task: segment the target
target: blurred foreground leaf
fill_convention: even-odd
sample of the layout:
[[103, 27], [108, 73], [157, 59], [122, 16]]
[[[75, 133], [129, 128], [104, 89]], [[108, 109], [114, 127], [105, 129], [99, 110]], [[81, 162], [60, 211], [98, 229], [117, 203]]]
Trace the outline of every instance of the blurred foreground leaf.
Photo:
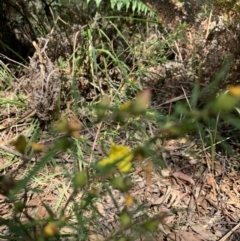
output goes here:
[[24, 154], [26, 150], [28, 143], [25, 137], [26, 136], [20, 135], [19, 135], [17, 139], [12, 143], [16, 150], [22, 154]]

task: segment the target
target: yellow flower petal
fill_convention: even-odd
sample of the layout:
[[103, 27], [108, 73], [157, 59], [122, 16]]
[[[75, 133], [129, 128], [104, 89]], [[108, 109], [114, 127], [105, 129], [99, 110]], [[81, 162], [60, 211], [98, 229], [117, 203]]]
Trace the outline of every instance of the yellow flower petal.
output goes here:
[[133, 154], [129, 148], [125, 146], [121, 145], [117, 145], [113, 143], [111, 146], [110, 152], [108, 157], [103, 159], [98, 162], [99, 165], [103, 167], [108, 165], [115, 164], [116, 164], [120, 172], [128, 172], [130, 171], [132, 167], [132, 163], [131, 162], [133, 158]]
[[103, 158], [105, 159], [101, 159], [98, 163], [99, 165], [103, 167], [109, 165], [113, 163], [112, 159], [110, 158]]
[[44, 145], [40, 143], [30, 142], [30, 146], [32, 147], [34, 151], [41, 152], [47, 151], [46, 150], [46, 146], [44, 146]]
[[47, 224], [44, 228], [44, 234], [48, 237], [53, 237], [57, 235], [59, 230], [58, 231], [58, 227], [56, 223], [55, 222], [51, 222]]
[[132, 163], [130, 162], [121, 162], [118, 164], [117, 165], [120, 172], [125, 173], [130, 171], [132, 167]]
[[134, 201], [133, 202], [133, 197], [131, 195], [127, 195], [125, 201], [126, 206], [131, 206], [132, 205]]
[[229, 91], [229, 93], [236, 97], [240, 97], [240, 85], [236, 85], [238, 86], [232, 86], [228, 87]]

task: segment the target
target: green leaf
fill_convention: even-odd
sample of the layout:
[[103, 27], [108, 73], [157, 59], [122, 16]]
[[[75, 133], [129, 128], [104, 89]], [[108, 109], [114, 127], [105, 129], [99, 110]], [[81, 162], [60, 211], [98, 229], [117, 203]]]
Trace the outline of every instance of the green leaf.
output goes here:
[[117, 6], [117, 10], [120, 11], [122, 9], [123, 3], [124, 2], [118, 1]]
[[227, 93], [221, 93], [213, 104], [212, 110], [216, 112], [221, 111], [229, 111], [233, 110], [235, 106], [236, 106], [238, 102], [238, 98]]
[[21, 134], [13, 144], [14, 145], [16, 150], [22, 154], [24, 154], [26, 150], [28, 144], [26, 138], [22, 135]]
[[87, 182], [87, 174], [85, 170], [78, 172], [74, 177], [73, 182], [75, 190], [76, 189], [80, 187], [83, 187]]
[[137, 1], [132, 1], [132, 10], [134, 13], [137, 7]]
[[102, 0], [95, 0], [95, 2], [98, 9], [100, 5], [102, 1]]
[[96, 105], [95, 112], [97, 116], [98, 121], [102, 120], [102, 119], [105, 115], [106, 111], [109, 109], [109, 105], [110, 101], [108, 97], [106, 96], [104, 96], [100, 102]]
[[157, 227], [158, 229], [158, 224], [159, 224], [158, 220], [149, 220], [147, 221], [141, 225], [142, 227], [148, 231], [152, 231], [150, 232], [156, 231]]
[[25, 204], [21, 202], [18, 202], [14, 203], [14, 212], [17, 213], [21, 213], [25, 207]]
[[12, 177], [4, 176], [0, 176], [0, 193], [4, 195], [6, 195], [14, 188], [16, 183]]
[[117, 0], [112, 0], [111, 2], [110, 0], [111, 8], [111, 9], [115, 9], [114, 8], [117, 2]]
[[122, 226], [124, 227], [128, 226], [131, 222], [132, 219], [131, 218], [125, 209], [119, 216], [120, 220]]
[[64, 152], [68, 150], [67, 149], [71, 147], [73, 143], [72, 139], [66, 136], [64, 136], [56, 140], [55, 144], [56, 150], [57, 148], [60, 152], [60, 150]]
[[129, 178], [124, 178], [120, 176], [114, 178], [110, 181], [113, 187], [123, 192], [127, 191], [132, 187], [132, 183]]

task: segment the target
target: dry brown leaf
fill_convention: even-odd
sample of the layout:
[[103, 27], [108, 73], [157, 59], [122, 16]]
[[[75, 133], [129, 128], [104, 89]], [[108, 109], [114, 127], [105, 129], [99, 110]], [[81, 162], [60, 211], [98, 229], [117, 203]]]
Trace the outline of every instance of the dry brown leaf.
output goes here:
[[212, 174], [210, 172], [206, 177], [206, 183], [210, 186], [212, 187], [213, 193], [212, 199], [215, 200], [217, 200], [216, 185], [215, 180]]
[[200, 206], [206, 211], [208, 207], [208, 205], [206, 199], [204, 197], [200, 197], [198, 200], [198, 202], [199, 206]]
[[222, 165], [220, 161], [215, 161], [214, 164], [215, 175], [218, 176], [222, 175], [223, 166]]
[[106, 215], [104, 208], [102, 204], [103, 203], [97, 202], [96, 203], [96, 207], [98, 211], [101, 215], [105, 217]]
[[162, 176], [165, 177], [169, 177], [170, 175], [170, 170], [169, 170], [165, 168], [164, 167], [161, 171]]
[[168, 150], [172, 150], [176, 149], [176, 147], [178, 144], [179, 143], [175, 140], [166, 140], [165, 142], [164, 140], [163, 147]]
[[170, 214], [170, 212], [162, 215], [170, 215], [164, 218], [164, 223], [166, 224], [170, 224], [174, 223], [175, 218], [176, 219], [175, 215]]
[[167, 200], [171, 192], [171, 186], [167, 186], [167, 189], [163, 196], [157, 199], [153, 202], [152, 201], [152, 205], [157, 205], [161, 204], [166, 200]]
[[36, 214], [34, 214], [38, 217], [36, 218], [48, 218], [49, 216], [49, 215], [45, 207], [41, 205], [39, 206], [38, 206], [36, 210]]
[[173, 177], [181, 179], [188, 182], [193, 185], [195, 185], [195, 183], [193, 179], [189, 176], [181, 172], [176, 172], [172, 174]]
[[233, 183], [233, 187], [232, 185], [233, 192], [237, 195], [235, 196], [239, 196], [239, 192], [240, 182], [239, 180], [235, 180]]
[[212, 201], [211, 204], [212, 202], [217, 203], [218, 199], [217, 198], [216, 193], [209, 192], [208, 194], [207, 192], [206, 199], [206, 200], [211, 201]]
[[202, 239], [200, 238], [195, 234], [191, 232], [186, 231], [182, 231], [184, 232], [181, 232], [180, 236], [182, 241], [191, 241], [189, 240], [194, 241], [201, 241]]
[[211, 173], [209, 173], [206, 178], [206, 183], [210, 186], [214, 188], [215, 186], [215, 182], [214, 178]]
[[105, 240], [104, 236], [103, 236], [99, 234], [90, 234], [89, 237], [89, 241], [101, 241]]
[[0, 158], [0, 166], [3, 167], [4, 163], [5, 165], [6, 160], [2, 158]]
[[171, 193], [170, 194], [170, 199], [168, 205], [168, 207], [173, 207], [177, 205], [181, 199], [181, 194], [179, 190], [172, 189]]
[[176, 233], [173, 232], [168, 236], [167, 241], [173, 240], [176, 241], [181, 241], [181, 240], [180, 236]]
[[192, 227], [191, 228], [197, 233], [202, 236], [204, 240], [216, 241], [217, 239], [217, 237], [212, 233], [204, 227], [194, 224], [190, 226]]

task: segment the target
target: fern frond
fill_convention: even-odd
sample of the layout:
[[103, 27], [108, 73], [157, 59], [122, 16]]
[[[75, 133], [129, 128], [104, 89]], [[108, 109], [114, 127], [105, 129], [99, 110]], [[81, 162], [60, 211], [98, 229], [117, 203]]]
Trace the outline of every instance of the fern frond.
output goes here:
[[[154, 17], [156, 14], [152, 9], [148, 7], [145, 3], [140, 0], [109, 0], [110, 5], [112, 10], [115, 10], [120, 11], [124, 8], [125, 8], [127, 12], [131, 7], [132, 12], [142, 13], [145, 15], [149, 15], [150, 17]], [[94, 1], [97, 7], [98, 8], [99, 8], [102, 1], [103, 0], [87, 0], [87, 4], [89, 4], [90, 1]]]

